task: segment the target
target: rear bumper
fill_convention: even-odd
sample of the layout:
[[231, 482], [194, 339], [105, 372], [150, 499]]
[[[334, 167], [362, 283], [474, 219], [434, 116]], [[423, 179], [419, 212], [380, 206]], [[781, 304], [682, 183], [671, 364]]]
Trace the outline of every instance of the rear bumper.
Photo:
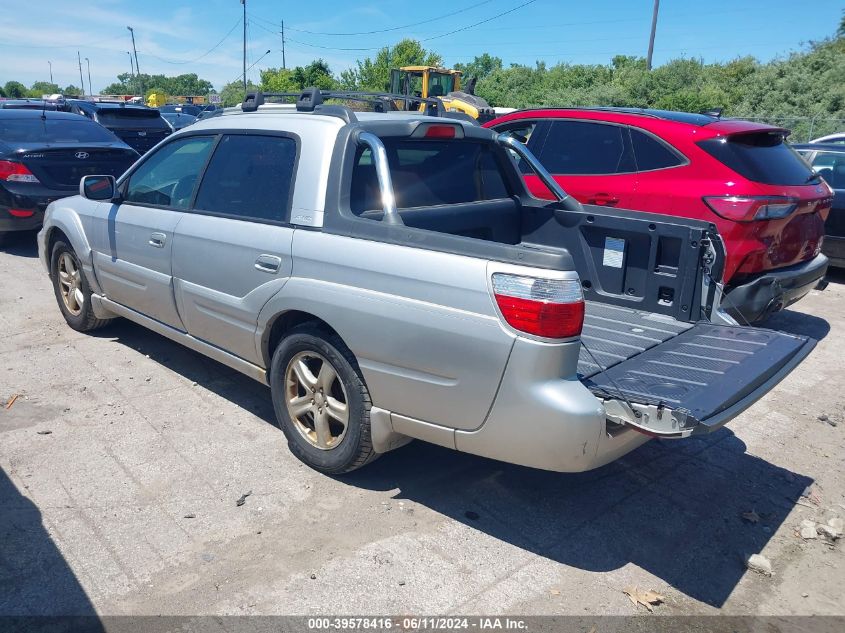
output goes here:
[[0, 233], [36, 230], [42, 226], [44, 215], [44, 208], [35, 210], [34, 215], [27, 217], [17, 217], [10, 215], [7, 207], [0, 206]]
[[[42, 224], [46, 207], [55, 200], [69, 196], [74, 195], [74, 191], [50, 189], [40, 184], [34, 185], [27, 183], [6, 183], [0, 189], [0, 232], [25, 231], [38, 229]], [[26, 217], [16, 217], [10, 213], [9, 209], [17, 209], [34, 211], [33, 215]]]
[[842, 268], [845, 268], [845, 237], [829, 235], [825, 237], [822, 250], [823, 254], [829, 258], [830, 266]]
[[740, 323], [750, 323], [762, 321], [772, 314], [783, 309], [802, 298], [821, 281], [827, 270], [829, 262], [827, 256], [820, 254], [812, 260], [784, 268], [763, 273], [744, 283], [727, 288], [721, 307]]
[[564, 358], [547, 352], [547, 344], [519, 338], [514, 345], [499, 392], [484, 425], [473, 431], [458, 430], [454, 434], [454, 445], [457, 450], [529, 467], [559, 472], [580, 472], [600, 467], [637, 448], [650, 438], [627, 428], [612, 435], [608, 432], [604, 406], [577, 378], [565, 379], [560, 378], [561, 366], [575, 366], [580, 348], [580, 342], [566, 344]]

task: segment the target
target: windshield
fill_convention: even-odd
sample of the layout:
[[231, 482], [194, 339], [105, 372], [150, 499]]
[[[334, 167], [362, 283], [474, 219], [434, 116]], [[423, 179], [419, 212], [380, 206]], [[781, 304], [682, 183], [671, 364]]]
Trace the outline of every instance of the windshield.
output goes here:
[[82, 143], [101, 142], [106, 143], [119, 141], [112, 133], [98, 124], [80, 117], [79, 119], [49, 119], [43, 120], [39, 117], [23, 119], [0, 119], [0, 139], [7, 142], [42, 143]]
[[454, 81], [453, 75], [433, 72], [429, 76], [429, 84], [428, 93], [429, 97], [433, 97], [444, 96], [453, 91]]

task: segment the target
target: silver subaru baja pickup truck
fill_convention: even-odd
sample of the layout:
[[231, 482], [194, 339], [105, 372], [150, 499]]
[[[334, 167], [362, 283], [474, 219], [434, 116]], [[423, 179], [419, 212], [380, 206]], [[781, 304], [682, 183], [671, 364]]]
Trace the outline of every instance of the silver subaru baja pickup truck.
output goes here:
[[[39, 255], [51, 278], [59, 308], [70, 327], [86, 332], [122, 316], [269, 385], [278, 422], [296, 456], [324, 473], [346, 473], [415, 438], [465, 452], [532, 467], [564, 472], [582, 471], [606, 464], [654, 437], [682, 437], [716, 430], [768, 392], [812, 350], [813, 339], [737, 325], [719, 309], [723, 247], [714, 227], [704, 222], [580, 204], [566, 195], [522, 144], [467, 121], [414, 113], [362, 113], [322, 102], [333, 95], [309, 88], [294, 105], [273, 103], [261, 93], [248, 95], [242, 106], [199, 122], [163, 140], [120, 177], [85, 176], [78, 195], [51, 203], [39, 236]], [[523, 171], [533, 170], [559, 198], [555, 203], [533, 198], [522, 183]]]

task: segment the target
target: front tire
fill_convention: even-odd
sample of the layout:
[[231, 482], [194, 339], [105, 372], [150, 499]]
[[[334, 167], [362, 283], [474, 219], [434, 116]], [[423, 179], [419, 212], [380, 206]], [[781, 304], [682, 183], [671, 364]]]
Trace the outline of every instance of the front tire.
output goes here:
[[338, 336], [314, 324], [305, 323], [292, 329], [275, 349], [270, 370], [271, 391], [276, 418], [295, 456], [314, 469], [327, 474], [341, 474], [350, 472], [372, 461], [377, 455], [373, 449], [370, 428], [371, 399], [354, 356]]
[[75, 330], [82, 332], [92, 331], [105, 325], [110, 321], [97, 318], [94, 313], [91, 298], [91, 291], [79, 259], [71, 246], [62, 241], [57, 241], [53, 247], [51, 258], [51, 275], [56, 299], [63, 316], [70, 327]]

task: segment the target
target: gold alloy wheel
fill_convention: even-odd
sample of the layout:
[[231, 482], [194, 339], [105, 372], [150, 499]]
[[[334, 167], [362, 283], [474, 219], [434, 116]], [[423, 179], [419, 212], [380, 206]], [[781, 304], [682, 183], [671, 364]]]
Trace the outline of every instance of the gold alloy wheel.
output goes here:
[[298, 432], [313, 446], [322, 450], [328, 450], [337, 447], [344, 437], [348, 426], [349, 415], [347, 394], [336, 370], [328, 360], [315, 352], [298, 352], [289, 362], [285, 374], [285, 401], [288, 413]]
[[64, 251], [59, 258], [58, 263], [58, 279], [60, 286], [60, 292], [66, 308], [73, 316], [78, 316], [82, 311], [84, 304], [84, 295], [82, 290], [81, 277], [81, 272], [70, 253]]

